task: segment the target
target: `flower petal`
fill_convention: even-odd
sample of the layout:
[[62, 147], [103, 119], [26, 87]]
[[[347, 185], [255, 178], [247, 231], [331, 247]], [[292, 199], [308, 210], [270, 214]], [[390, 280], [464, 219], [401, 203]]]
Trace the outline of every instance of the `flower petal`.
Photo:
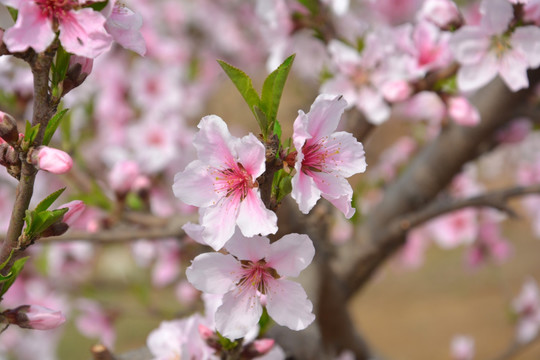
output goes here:
[[226, 124], [219, 116], [214, 115], [210, 115], [202, 118], [198, 126], [200, 130], [194, 138], [194, 145], [197, 150], [199, 160], [208, 165], [218, 167], [222, 167], [224, 164], [229, 166], [233, 163], [236, 163], [235, 156], [232, 152], [234, 141], [235, 140], [230, 133]]
[[284, 276], [297, 277], [311, 262], [315, 253], [315, 249], [311, 240], [306, 234], [287, 234], [279, 240], [271, 244], [269, 254], [266, 258], [267, 265], [275, 269], [279, 275]]
[[466, 92], [476, 90], [485, 85], [496, 77], [498, 70], [496, 57], [492, 54], [488, 54], [481, 63], [470, 65], [464, 65], [458, 70], [457, 79], [458, 85], [460, 90]]
[[355, 139], [352, 134], [345, 132], [337, 132], [329, 136], [327, 141], [325, 142], [324, 147], [328, 150], [330, 154], [326, 159], [325, 170], [337, 173], [346, 178], [358, 173], [363, 173], [367, 167], [363, 145]]
[[517, 51], [510, 51], [504, 55], [504, 57], [500, 59], [499, 66], [499, 73], [501, 77], [510, 89], [514, 92], [529, 86], [529, 83], [527, 75], [527, 70], [528, 64], [523, 54]]
[[11, 52], [21, 52], [27, 50], [30, 46], [37, 52], [42, 52], [51, 44], [55, 37], [52, 27], [52, 23], [50, 19], [42, 15], [41, 11], [35, 3], [31, 1], [25, 1], [20, 4], [17, 20], [14, 26], [6, 30], [3, 41]]
[[313, 306], [306, 293], [300, 284], [292, 281], [280, 279], [272, 281], [268, 284], [267, 301], [267, 310], [269, 315], [279, 324], [288, 327], [293, 330], [302, 330], [309, 326], [316, 317], [312, 312]]
[[501, 34], [507, 30], [508, 26], [514, 15], [512, 6], [508, 0], [483, 0], [480, 6], [480, 12], [484, 15], [481, 22], [482, 26], [488, 30], [490, 35], [497, 34]]
[[241, 272], [241, 266], [239, 262], [231, 256], [218, 253], [206, 253], [198, 255], [193, 261], [191, 265], [186, 270], [186, 276], [189, 282], [196, 288], [204, 292], [214, 294], [224, 294], [233, 288], [236, 282], [239, 280]]
[[204, 227], [203, 236], [203, 240], [216, 251], [222, 248], [225, 243], [229, 240], [234, 233], [239, 206], [238, 200], [231, 196], [223, 198], [216, 206], [205, 208], [201, 208], [201, 213], [200, 224]]
[[511, 37], [511, 43], [514, 48], [518, 49], [526, 56], [528, 63], [529, 67], [534, 68], [540, 66], [540, 29], [536, 26], [525, 26], [521, 27], [518, 27], [514, 32]]
[[490, 40], [482, 28], [473, 26], [465, 26], [454, 33], [450, 39], [449, 46], [457, 61], [464, 65], [470, 65], [477, 64], [487, 54], [490, 44]]
[[207, 207], [215, 204], [220, 198], [214, 187], [214, 180], [208, 172], [208, 166], [197, 160], [188, 164], [184, 171], [176, 174], [174, 178], [173, 191], [175, 196], [187, 204], [199, 207]]
[[257, 236], [249, 238], [242, 235], [240, 231], [236, 231], [232, 238], [227, 243], [225, 247], [229, 253], [233, 255], [240, 260], [249, 260], [253, 262], [256, 262], [266, 257], [270, 251], [270, 242], [267, 237]]
[[216, 328], [224, 337], [234, 340], [245, 336], [258, 322], [262, 314], [262, 307], [258, 297], [254, 288], [242, 292], [236, 289], [225, 294], [223, 298], [223, 303], [218, 309], [215, 316]]
[[306, 126], [306, 130], [311, 136], [314, 141], [330, 134], [336, 130], [342, 115], [348, 104], [342, 96], [335, 97], [333, 100], [329, 100], [325, 94], [319, 95], [311, 106], [309, 113], [307, 115], [308, 119]]
[[351, 206], [353, 191], [350, 185], [345, 178], [322, 172], [313, 173], [313, 178], [317, 187], [321, 192], [323, 197], [330, 201], [333, 204], [349, 218], [354, 214], [354, 210]]
[[266, 208], [260, 197], [259, 191], [255, 189], [252, 189], [247, 192], [247, 196], [241, 201], [237, 219], [236, 221], [243, 235], [249, 237], [260, 234], [265, 235], [276, 233], [278, 229], [277, 224], [277, 217], [274, 212]]
[[319, 199], [321, 195], [321, 191], [317, 187], [312, 177], [306, 174], [297, 167], [297, 173], [293, 177], [291, 181], [292, 189], [291, 196], [295, 199], [299, 206], [300, 211], [305, 214], [309, 213], [309, 212], [315, 205]]
[[251, 132], [249, 135], [245, 136], [237, 142], [235, 148], [238, 155], [238, 162], [241, 163], [245, 170], [255, 179], [261, 175], [265, 170], [265, 147]]
[[105, 31], [104, 24], [106, 20], [102, 14], [89, 8], [85, 8], [77, 11], [71, 11], [64, 16], [59, 22], [60, 33], [59, 38], [62, 44], [67, 51], [78, 55], [90, 58], [94, 58], [109, 49], [112, 43], [112, 37]]

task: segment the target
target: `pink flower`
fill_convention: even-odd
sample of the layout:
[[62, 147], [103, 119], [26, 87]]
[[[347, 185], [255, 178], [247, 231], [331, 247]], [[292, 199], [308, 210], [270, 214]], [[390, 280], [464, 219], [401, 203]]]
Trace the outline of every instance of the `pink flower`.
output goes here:
[[63, 222], [70, 226], [74, 224], [86, 208], [86, 207], [83, 201], [79, 200], [75, 200], [68, 203], [64, 204], [59, 207], [59, 209], [66, 208], [68, 208], [68, 211], [64, 214], [62, 222]]
[[267, 209], [261, 200], [256, 179], [265, 171], [265, 149], [261, 142], [252, 134], [239, 139], [232, 136], [223, 120], [217, 116], [211, 115], [203, 118], [198, 126], [200, 130], [194, 140], [199, 159], [190, 163], [183, 172], [177, 173], [173, 187], [175, 195], [187, 204], [199, 207], [202, 240], [216, 250], [220, 249], [234, 233], [237, 224], [243, 234], [249, 237], [259, 234], [266, 235], [277, 231], [277, 218], [274, 212]]
[[116, 163], [109, 174], [108, 179], [109, 184], [113, 190], [117, 193], [122, 194], [126, 194], [132, 189], [134, 181], [137, 179], [140, 174], [140, 169], [137, 163], [133, 161], [125, 160], [127, 161], [120, 161]]
[[540, 327], [540, 293], [537, 285], [534, 279], [529, 278], [522, 287], [522, 290], [518, 297], [513, 302], [513, 307], [519, 318], [517, 328], [517, 338], [520, 342], [525, 343], [529, 342], [538, 334]]
[[44, 146], [40, 146], [33, 151], [29, 156], [30, 158], [30, 162], [38, 168], [38, 169], [47, 171], [56, 174], [61, 174], [66, 172], [70, 170], [72, 166], [73, 161], [69, 155], [65, 152], [57, 149]]
[[509, 36], [507, 33], [508, 27], [513, 17], [512, 5], [506, 0], [483, 0], [480, 10], [483, 15], [480, 26], [465, 26], [456, 31], [450, 41], [450, 47], [456, 59], [461, 65], [457, 77], [459, 88], [463, 91], [469, 91], [476, 90], [490, 82], [498, 73], [512, 91], [528, 87], [527, 68], [537, 68], [540, 64], [540, 28], [533, 26], [524, 26], [516, 28]]
[[237, 234], [226, 243], [227, 255], [216, 253], [207, 253], [197, 256], [186, 271], [187, 278], [196, 288], [207, 293], [224, 294], [222, 305], [216, 310], [215, 321], [217, 330], [224, 336], [231, 339], [243, 337], [256, 325], [263, 311], [260, 299], [262, 295], [266, 296], [266, 308], [269, 314], [278, 324], [286, 326], [293, 330], [303, 330], [316, 318], [312, 313], [312, 305], [301, 285], [283, 277], [296, 277], [310, 264], [315, 252], [312, 242], [307, 235], [289, 234], [271, 244], [268, 238], [257, 236], [249, 239]]
[[341, 96], [329, 101], [322, 95], [315, 100], [308, 114], [300, 110], [297, 118], [294, 123], [293, 141], [297, 152], [295, 168], [296, 172], [292, 180], [292, 196], [299, 205], [300, 210], [307, 215], [322, 195], [349, 218], [354, 214], [355, 210], [351, 206], [353, 191], [350, 185], [345, 179], [357, 173], [364, 172], [367, 166], [364, 154], [363, 145], [354, 138], [351, 133], [341, 132], [335, 132], [347, 103]]
[[478, 111], [468, 100], [468, 99], [462, 96], [458, 96], [452, 97], [448, 100], [448, 114], [457, 124], [465, 126], [473, 126], [477, 125], [480, 121], [480, 115]]
[[[99, 13], [90, 8], [80, 8], [79, 0], [26, 0], [17, 2], [18, 16], [15, 25], [5, 32], [3, 41], [11, 52], [22, 52], [31, 47], [37, 52], [43, 52], [52, 42], [56, 35], [56, 23], [60, 32], [59, 39], [66, 50], [71, 53], [86, 57], [93, 58], [108, 50], [112, 40], [104, 28], [105, 18]], [[15, 5], [13, 1], [5, 0], [0, 0], [1, 3]]]
[[473, 267], [477, 267], [483, 263], [490, 256], [498, 265], [508, 259], [512, 252], [510, 244], [501, 234], [499, 224], [494, 221], [488, 220], [479, 225], [478, 238], [476, 242], [470, 250], [468, 251], [466, 260], [469, 266]]
[[92, 338], [98, 338], [105, 345], [110, 348], [112, 348], [116, 339], [116, 333], [114, 329], [111, 317], [106, 312], [97, 302], [87, 299], [79, 299], [77, 306], [81, 310], [81, 315], [77, 318], [76, 323], [77, 328], [84, 336]]
[[421, 20], [427, 20], [432, 22], [438, 26], [443, 28], [450, 24], [459, 20], [460, 16], [459, 10], [454, 2], [450, 0], [426, 0], [419, 11], [417, 17]]
[[470, 208], [464, 208], [436, 218], [428, 223], [428, 227], [436, 243], [444, 249], [451, 249], [463, 244], [469, 244], [475, 241], [478, 230], [477, 215], [477, 210]]
[[22, 328], [41, 330], [48, 330], [56, 328], [63, 324], [66, 320], [60, 311], [53, 310], [39, 305], [24, 305], [12, 310], [6, 310], [3, 314], [9, 323], [17, 325]]
[[474, 356], [474, 340], [472, 337], [463, 335], [457, 335], [452, 339], [451, 346], [451, 354], [453, 360], [472, 360]]
[[146, 46], [145, 41], [140, 32], [143, 22], [142, 16], [139, 14], [134, 12], [121, 2], [114, 0], [110, 0], [104, 12], [108, 13], [107, 20], [105, 24], [105, 28], [115, 41], [125, 48], [133, 51], [142, 56], [146, 53]]

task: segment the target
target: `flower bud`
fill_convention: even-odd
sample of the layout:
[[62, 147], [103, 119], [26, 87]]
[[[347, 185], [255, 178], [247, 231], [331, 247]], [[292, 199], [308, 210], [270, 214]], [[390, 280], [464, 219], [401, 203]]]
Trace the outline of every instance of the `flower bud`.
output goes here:
[[65, 173], [71, 169], [73, 162], [70, 156], [66, 152], [56, 149], [45, 146], [41, 146], [28, 153], [28, 161], [39, 169], [47, 171], [52, 173], [59, 174]]
[[2, 313], [9, 324], [17, 325], [22, 328], [41, 330], [47, 330], [56, 328], [65, 322], [65, 318], [61, 312], [53, 310], [37, 305], [24, 305], [12, 310], [7, 310]]
[[0, 111], [0, 137], [10, 144], [16, 143], [19, 137], [19, 134], [17, 129], [17, 125], [15, 119], [10, 115]]
[[203, 340], [206, 340], [214, 336], [215, 335], [213, 331], [209, 328], [202, 324], [199, 324], [198, 329], [200, 335]]
[[70, 62], [65, 78], [63, 82], [63, 91], [62, 95], [66, 94], [73, 89], [81, 85], [87, 77], [91, 72], [93, 67], [93, 59], [88, 58], [76, 55], [72, 55], [70, 58]]
[[398, 102], [403, 101], [410, 97], [412, 93], [412, 89], [408, 82], [403, 80], [398, 80], [392, 81], [387, 82], [381, 87], [381, 91], [385, 99], [390, 102]]
[[121, 194], [127, 194], [131, 190], [136, 179], [139, 177], [140, 171], [139, 167], [137, 163], [132, 161], [122, 161], [115, 164], [108, 177], [109, 183], [111, 187], [116, 193]]
[[242, 351], [241, 358], [248, 359], [253, 359], [262, 356], [266, 354], [273, 348], [275, 341], [272, 339], [259, 339], [245, 346]]
[[480, 115], [478, 111], [466, 98], [461, 96], [456, 96], [458, 97], [453, 97], [448, 100], [448, 113], [451, 118], [458, 124], [464, 126], [473, 126], [477, 125], [480, 121]]
[[68, 226], [72, 226], [74, 222], [78, 219], [86, 207], [83, 201], [79, 200], [75, 200], [68, 203], [62, 205], [57, 209], [68, 208], [68, 210], [64, 215], [62, 222], [67, 224]]

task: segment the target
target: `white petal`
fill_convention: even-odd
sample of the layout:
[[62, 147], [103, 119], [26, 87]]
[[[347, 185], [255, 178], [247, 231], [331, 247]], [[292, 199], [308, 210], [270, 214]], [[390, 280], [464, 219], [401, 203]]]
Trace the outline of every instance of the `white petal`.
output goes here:
[[227, 243], [225, 247], [229, 253], [230, 253], [240, 260], [249, 260], [255, 262], [265, 258], [268, 254], [270, 250], [270, 242], [268, 238], [260, 236], [256, 236], [249, 238], [242, 235], [240, 231], [236, 231], [232, 238]]
[[332, 149], [331, 155], [326, 158], [325, 170], [329, 170], [337, 173], [345, 177], [349, 177], [355, 174], [365, 172], [367, 165], [366, 163], [364, 149], [362, 144], [356, 140], [352, 134], [345, 132], [336, 132], [329, 137], [324, 146], [327, 149]]
[[487, 84], [494, 79], [498, 72], [497, 61], [493, 55], [491, 54], [485, 57], [483, 61], [474, 65], [464, 65], [458, 70], [457, 79], [458, 85], [460, 90], [466, 92], [476, 90]]
[[187, 204], [199, 207], [207, 207], [216, 204], [220, 197], [214, 187], [214, 180], [208, 170], [208, 166], [198, 160], [189, 163], [184, 171], [176, 174], [174, 178], [173, 191], [175, 196]]
[[381, 94], [377, 91], [369, 87], [365, 86], [360, 90], [357, 100], [357, 105], [361, 111], [365, 114], [369, 122], [375, 125], [379, 125], [384, 122], [390, 117], [391, 111], [390, 107], [384, 100]]
[[465, 26], [454, 33], [449, 41], [449, 46], [453, 54], [458, 62], [464, 65], [470, 65], [477, 64], [486, 54], [490, 45], [490, 38], [485, 33], [483, 29], [479, 27]]
[[508, 0], [483, 0], [480, 7], [480, 12], [484, 14], [481, 25], [488, 30], [490, 34], [501, 34], [506, 31], [509, 24], [513, 17], [513, 10], [512, 6]]
[[219, 116], [214, 115], [210, 115], [202, 118], [198, 126], [200, 130], [195, 136], [193, 143], [197, 150], [199, 160], [211, 166], [220, 167], [236, 162], [235, 156], [232, 152], [233, 146], [235, 139], [230, 133], [226, 124]]
[[218, 253], [205, 253], [197, 256], [192, 262], [191, 266], [186, 269], [186, 276], [189, 282], [196, 288], [204, 292], [214, 294], [224, 294], [233, 288], [236, 282], [240, 279], [241, 273], [241, 266], [239, 262], [231, 256]]
[[241, 292], [237, 290], [226, 293], [223, 298], [223, 303], [218, 309], [215, 316], [216, 326], [217, 330], [225, 337], [231, 339], [237, 339], [245, 336], [258, 322], [262, 314], [262, 307], [258, 297], [254, 288]]
[[534, 68], [540, 66], [540, 29], [536, 26], [526, 26], [522, 27], [518, 27], [512, 35], [511, 40], [512, 47], [520, 50], [527, 58], [529, 67]]
[[324, 94], [318, 96], [314, 103], [313, 103], [307, 116], [308, 118], [307, 127], [307, 131], [312, 137], [314, 141], [330, 134], [336, 130], [342, 115], [348, 103], [341, 97], [336, 97], [332, 100], [328, 100]]
[[277, 217], [274, 212], [266, 208], [259, 195], [259, 191], [255, 189], [252, 189], [247, 192], [247, 196], [240, 204], [240, 209], [238, 213], [237, 223], [243, 235], [249, 237], [260, 234], [265, 235], [276, 233], [278, 229], [277, 224]]
[[253, 134], [249, 134], [241, 139], [235, 144], [236, 152], [238, 155], [238, 160], [249, 174], [255, 179], [263, 173], [265, 169], [265, 147]]
[[514, 92], [524, 88], [527, 88], [529, 84], [527, 74], [527, 61], [524, 56], [519, 52], [515, 51], [511, 51], [506, 53], [502, 59], [500, 59], [499, 68], [499, 73], [501, 77], [510, 89]]
[[271, 244], [269, 254], [266, 258], [267, 265], [275, 269], [279, 275], [284, 276], [297, 277], [311, 262], [315, 253], [315, 249], [311, 240], [307, 235], [301, 234], [287, 234], [279, 240]]
[[303, 330], [313, 322], [315, 316], [312, 312], [313, 306], [307, 295], [301, 285], [295, 282], [281, 279], [273, 281], [268, 285], [267, 300], [267, 310], [269, 315], [279, 324], [288, 327], [293, 330]]
[[303, 172], [297, 168], [297, 173], [293, 177], [291, 181], [292, 187], [291, 196], [295, 199], [299, 206], [300, 211], [305, 214], [309, 213], [309, 212], [313, 207], [321, 196], [321, 192], [316, 186], [313, 178], [307, 175]]
[[203, 236], [203, 240], [216, 251], [222, 248], [228, 239], [229, 240], [234, 233], [239, 206], [238, 201], [231, 196], [222, 199], [218, 204], [212, 207], [201, 209], [201, 213], [200, 224], [204, 227]]

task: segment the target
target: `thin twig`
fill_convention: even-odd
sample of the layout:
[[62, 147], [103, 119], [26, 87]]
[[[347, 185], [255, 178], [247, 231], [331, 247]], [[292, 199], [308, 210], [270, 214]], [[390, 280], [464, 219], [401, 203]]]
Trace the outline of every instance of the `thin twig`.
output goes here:
[[504, 352], [496, 356], [491, 360], [508, 360], [513, 358], [522, 353], [526, 349], [535, 343], [540, 340], [540, 333], [533, 338], [529, 341], [525, 343], [520, 343], [522, 342], [516, 341], [512, 342]]

